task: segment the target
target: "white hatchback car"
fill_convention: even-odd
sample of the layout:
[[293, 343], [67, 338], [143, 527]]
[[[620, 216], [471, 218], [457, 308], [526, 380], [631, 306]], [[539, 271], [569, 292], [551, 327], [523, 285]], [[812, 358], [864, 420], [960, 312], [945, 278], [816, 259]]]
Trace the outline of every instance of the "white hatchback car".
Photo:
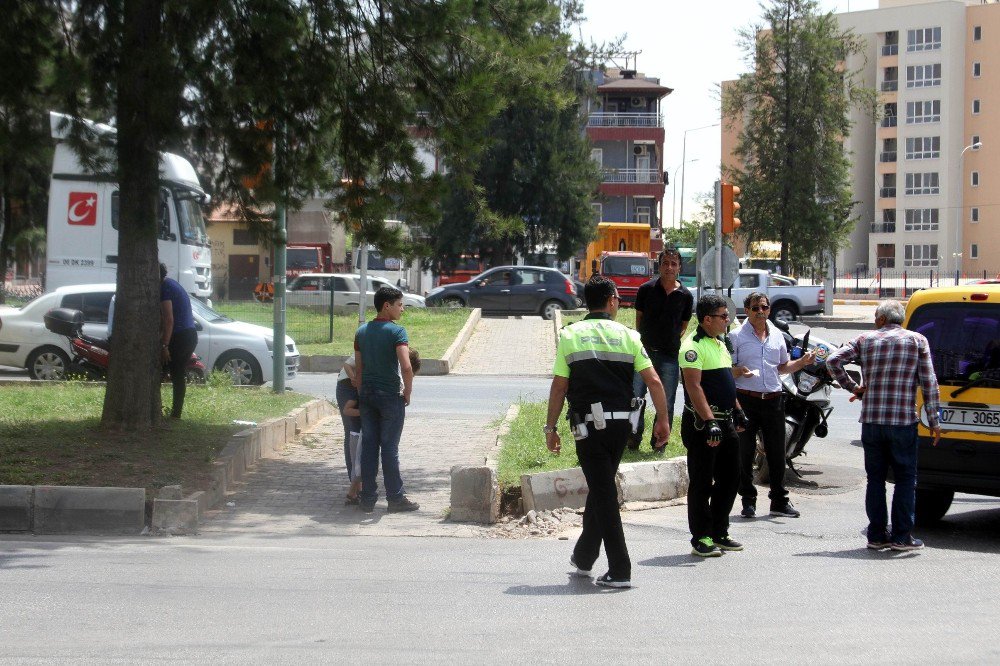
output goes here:
[[[286, 304], [291, 305], [329, 307], [331, 298], [330, 289], [332, 280], [334, 289], [333, 298], [333, 306], [359, 306], [359, 294], [360, 274], [306, 273], [300, 275], [290, 282], [286, 290]], [[370, 308], [374, 306], [374, 292], [382, 286], [394, 287], [391, 283], [383, 278], [368, 276], [367, 303]], [[403, 301], [405, 306], [422, 308], [426, 306], [424, 297], [403, 291]]]
[[[84, 334], [96, 337], [106, 337], [109, 302], [115, 291], [115, 284], [64, 286], [39, 297], [19, 308], [0, 307], [0, 365], [26, 368], [33, 379], [61, 379], [71, 356], [68, 339], [47, 331], [42, 317], [54, 307], [70, 308], [82, 311], [85, 319]], [[265, 327], [235, 321], [216, 312], [197, 299], [192, 299], [192, 308], [198, 335], [197, 353], [208, 368], [229, 372], [235, 384], [260, 384], [273, 380], [273, 331]], [[286, 379], [296, 377], [300, 355], [293, 340], [286, 336]]]

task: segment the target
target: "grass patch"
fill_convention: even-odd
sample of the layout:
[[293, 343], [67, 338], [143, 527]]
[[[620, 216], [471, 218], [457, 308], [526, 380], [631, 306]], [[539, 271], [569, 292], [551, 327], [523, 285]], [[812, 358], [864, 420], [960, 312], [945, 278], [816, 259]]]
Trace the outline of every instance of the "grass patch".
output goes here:
[[[498, 461], [498, 479], [501, 487], [519, 485], [521, 475], [569, 468], [579, 466], [574, 439], [565, 418], [560, 417], [558, 427], [562, 448], [558, 457], [547, 450], [542, 432], [547, 414], [547, 401], [528, 403], [522, 401], [518, 416], [511, 424], [510, 432], [503, 440]], [[680, 441], [679, 417], [675, 418], [664, 457], [654, 454], [649, 446], [649, 434], [652, 430], [653, 410], [649, 407], [646, 412], [646, 427], [644, 441], [638, 450], [626, 450], [621, 462], [638, 462], [651, 461], [683, 455], [685, 451]]]
[[[307, 308], [287, 307], [286, 312], [286, 332], [296, 343], [302, 355], [348, 355], [353, 349], [353, 338], [358, 326], [357, 313], [335, 315], [333, 319], [333, 342], [330, 341], [330, 319], [328, 314]], [[408, 308], [400, 322], [407, 330], [412, 346], [419, 350], [422, 358], [439, 359], [450, 346], [468, 319], [471, 309], [426, 308]], [[271, 327], [273, 320], [273, 305], [251, 302], [221, 303], [212, 305], [217, 311], [236, 320]], [[368, 309], [367, 320], [374, 318], [375, 309]]]
[[[170, 420], [170, 430], [157, 430], [138, 437], [104, 432], [99, 428], [105, 390], [103, 385], [69, 382], [1, 388], [4, 408], [0, 414], [0, 484], [21, 485], [67, 485], [141, 487], [153, 492], [166, 485], [181, 484], [186, 493], [205, 487], [211, 476], [211, 463], [228, 441], [229, 436], [245, 428], [231, 423], [235, 420], [259, 421], [284, 414], [313, 398], [299, 393], [274, 394], [267, 390], [205, 385], [188, 387], [182, 420]], [[162, 388], [164, 404], [169, 404], [171, 388], [168, 383]]]
[[[635, 316], [636, 312], [634, 308], [627, 308], [623, 307], [619, 309], [616, 319], [616, 321], [624, 325], [629, 328], [635, 329]], [[586, 313], [568, 315], [564, 313], [562, 318], [564, 325], [576, 322], [582, 320], [586, 315]]]

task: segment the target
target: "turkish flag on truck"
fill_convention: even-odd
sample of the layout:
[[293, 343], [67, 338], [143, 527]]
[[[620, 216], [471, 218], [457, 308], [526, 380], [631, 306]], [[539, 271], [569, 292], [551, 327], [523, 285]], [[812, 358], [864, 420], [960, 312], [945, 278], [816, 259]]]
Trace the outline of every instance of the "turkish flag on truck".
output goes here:
[[97, 193], [91, 192], [70, 192], [69, 197], [67, 219], [69, 225], [92, 226], [96, 225], [96, 213]]

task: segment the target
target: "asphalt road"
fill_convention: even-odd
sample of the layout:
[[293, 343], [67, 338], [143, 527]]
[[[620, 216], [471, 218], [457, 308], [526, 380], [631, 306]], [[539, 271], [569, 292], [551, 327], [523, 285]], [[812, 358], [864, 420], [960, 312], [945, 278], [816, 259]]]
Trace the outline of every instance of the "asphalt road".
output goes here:
[[[237, 536], [223, 534], [155, 539], [97, 539], [0, 536], [0, 662], [71, 661], [105, 662], [304, 662], [441, 663], [445, 662], [634, 663], [842, 663], [846, 662], [997, 663], [1000, 651], [994, 636], [1000, 592], [1000, 500], [960, 495], [942, 524], [916, 532], [929, 546], [917, 554], [872, 553], [864, 547], [863, 479], [857, 405], [836, 391], [829, 437], [811, 441], [801, 465], [802, 480], [792, 480], [793, 499], [804, 515], [798, 519], [733, 519], [731, 533], [747, 550], [708, 561], [690, 557], [684, 505], [624, 513], [636, 587], [626, 591], [602, 591], [587, 580], [568, 576], [572, 541], [434, 538]], [[545, 399], [549, 382], [545, 378], [418, 377], [411, 410], [498, 416], [511, 399]], [[304, 375], [290, 384], [297, 390], [324, 395], [333, 391], [333, 377]]]

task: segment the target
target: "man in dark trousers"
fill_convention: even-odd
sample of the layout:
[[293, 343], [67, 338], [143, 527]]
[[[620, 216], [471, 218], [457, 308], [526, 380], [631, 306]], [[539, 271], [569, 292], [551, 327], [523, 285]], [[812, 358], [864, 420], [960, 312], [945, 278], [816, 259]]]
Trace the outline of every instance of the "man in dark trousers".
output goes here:
[[161, 278], [161, 358], [163, 363], [168, 365], [173, 389], [173, 398], [171, 417], [179, 419], [182, 413], [186, 391], [186, 366], [197, 345], [198, 338], [193, 315], [190, 297], [180, 284], [167, 276], [167, 267], [161, 262], [159, 266]]
[[768, 295], [754, 291], [744, 299], [745, 319], [742, 326], [729, 334], [733, 349], [733, 362], [737, 368], [735, 375], [736, 390], [749, 422], [747, 429], [740, 433], [740, 472], [739, 493], [742, 499], [742, 517], [753, 518], [756, 514], [757, 491], [753, 483], [753, 461], [756, 450], [758, 431], [762, 438], [767, 461], [770, 486], [770, 516], [799, 517], [800, 513], [788, 499], [788, 492], [784, 486], [785, 456], [785, 415], [781, 380], [779, 374], [793, 373], [814, 362], [815, 354], [811, 350], [795, 361], [790, 360], [783, 334], [768, 320], [770, 308]]
[[[659, 276], [643, 284], [638, 290], [635, 303], [636, 329], [640, 333], [642, 342], [664, 389], [670, 423], [673, 423], [674, 404], [679, 377], [678, 354], [681, 336], [687, 328], [693, 309], [693, 295], [679, 281], [682, 262], [679, 252], [673, 247], [668, 247], [659, 254]], [[636, 397], [644, 397], [647, 386], [637, 373], [632, 384]], [[641, 430], [630, 442], [630, 448], [638, 448], [642, 434]], [[653, 446], [655, 436], [649, 441], [654, 451], [663, 451]]]
[[[861, 432], [867, 478], [866, 501], [868, 549], [907, 551], [923, 548], [923, 542], [910, 534], [914, 524], [917, 463], [917, 417], [915, 403], [917, 386], [921, 390], [933, 447], [938, 444], [941, 432], [939, 417], [940, 405], [939, 389], [927, 340], [923, 335], [902, 328], [905, 311], [901, 303], [894, 300], [882, 300], [875, 311], [875, 330], [861, 335], [838, 349], [826, 360], [829, 370], [840, 385], [862, 401]], [[886, 478], [891, 467], [894, 479], [891, 522], [892, 533], [888, 532], [889, 518], [886, 503]], [[864, 386], [856, 384], [842, 366], [856, 360], [863, 368]]]
[[576, 451], [588, 488], [582, 531], [570, 561], [578, 576], [589, 576], [603, 541], [609, 567], [608, 572], [594, 581], [600, 587], [631, 588], [631, 565], [625, 541], [618, 502], [615, 478], [628, 436], [640, 414], [633, 407], [632, 376], [638, 371], [649, 389], [658, 414], [653, 429], [655, 443], [663, 447], [669, 438], [670, 428], [663, 389], [636, 332], [615, 321], [620, 301], [614, 282], [596, 274], [585, 285], [585, 295], [589, 313], [584, 320], [565, 326], [560, 333], [544, 431], [548, 449], [557, 455], [562, 447], [556, 425], [565, 400], [569, 403], [568, 415], [576, 441]]
[[689, 482], [688, 499], [688, 519], [691, 532], [692, 555], [704, 557], [720, 556], [723, 551], [740, 551], [743, 545], [729, 537], [729, 515], [737, 494], [739, 466], [737, 430], [742, 430], [746, 424], [746, 418], [740, 409], [732, 369], [732, 359], [724, 341], [730, 316], [725, 298], [714, 294], [699, 297], [696, 309], [698, 324], [695, 334], [684, 339], [680, 349], [680, 366], [683, 374], [685, 404], [681, 424], [681, 437], [687, 452]]

